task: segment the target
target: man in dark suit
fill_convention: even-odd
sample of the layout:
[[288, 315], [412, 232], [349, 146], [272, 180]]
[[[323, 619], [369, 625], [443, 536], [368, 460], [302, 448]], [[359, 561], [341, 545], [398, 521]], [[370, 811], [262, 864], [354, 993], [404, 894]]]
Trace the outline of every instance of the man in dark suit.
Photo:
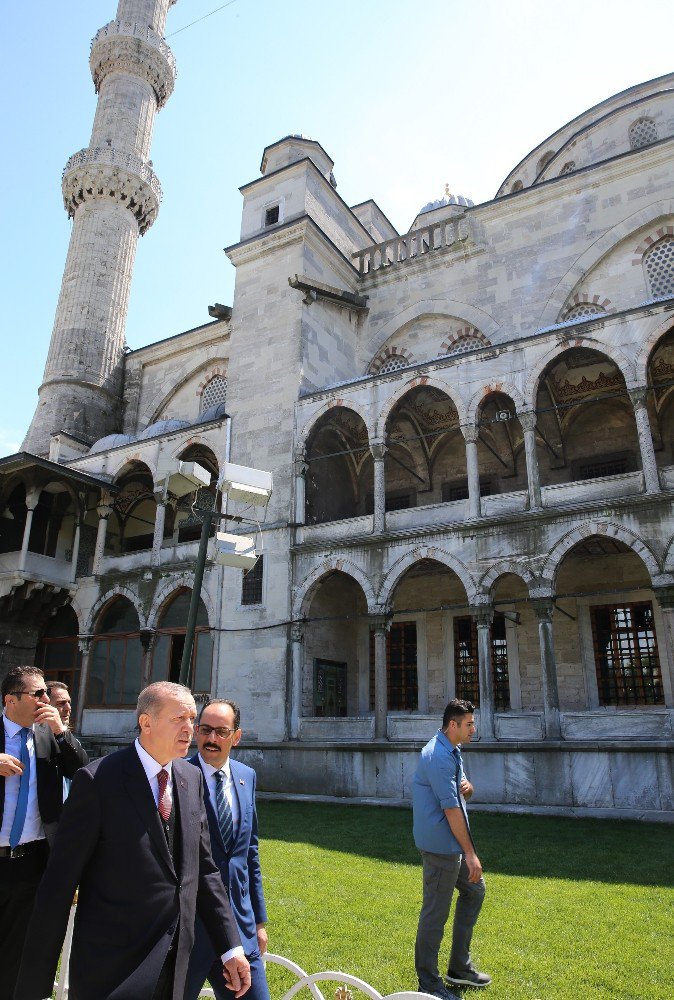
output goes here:
[[12, 1000], [25, 935], [37, 888], [47, 861], [49, 846], [54, 837], [63, 804], [63, 777], [70, 777], [88, 761], [86, 753], [64, 725], [57, 710], [50, 705], [42, 670], [31, 666], [12, 668], [4, 678], [1, 686], [3, 707], [2, 725], [0, 729], [0, 941], [2, 956], [0, 963], [0, 1000]]
[[[240, 711], [234, 702], [216, 699], [203, 708], [197, 728], [198, 754], [189, 759], [204, 774], [204, 791], [213, 855], [229, 894], [231, 904], [251, 971], [251, 988], [246, 1000], [270, 1000], [262, 956], [267, 949], [266, 912], [260, 869], [255, 794], [256, 775], [252, 769], [230, 757], [230, 752], [241, 740]], [[217, 957], [203, 924], [197, 918], [194, 949], [191, 953], [184, 1000], [197, 1000], [206, 979], [210, 981], [218, 1000], [232, 1000], [232, 994], [224, 986], [218, 973]]]
[[100, 759], [76, 773], [28, 929], [14, 1000], [39, 1000], [50, 995], [74, 893], [79, 888], [70, 964], [70, 1000], [182, 1000], [197, 910], [221, 959], [221, 971], [237, 998], [249, 987], [250, 975], [228, 899], [211, 854], [201, 773], [184, 760], [191, 742], [196, 711], [190, 689], [168, 682], [153, 683], [140, 693], [137, 708], [139, 736], [133, 745]]

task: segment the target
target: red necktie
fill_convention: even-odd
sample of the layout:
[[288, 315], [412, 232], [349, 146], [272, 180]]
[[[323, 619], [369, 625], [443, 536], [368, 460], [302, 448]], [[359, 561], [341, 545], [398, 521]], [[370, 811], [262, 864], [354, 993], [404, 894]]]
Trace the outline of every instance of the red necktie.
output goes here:
[[167, 789], [169, 774], [165, 769], [161, 769], [157, 776], [159, 791], [159, 795], [158, 810], [164, 822], [168, 822], [171, 812], [171, 800]]

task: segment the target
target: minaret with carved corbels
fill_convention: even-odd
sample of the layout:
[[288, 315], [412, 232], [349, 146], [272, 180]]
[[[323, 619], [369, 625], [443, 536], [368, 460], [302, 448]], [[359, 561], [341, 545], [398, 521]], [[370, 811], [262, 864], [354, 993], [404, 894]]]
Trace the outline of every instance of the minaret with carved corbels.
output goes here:
[[126, 319], [138, 236], [144, 234], [157, 217], [162, 190], [149, 158], [155, 115], [172, 93], [176, 74], [174, 57], [163, 37], [167, 13], [176, 0], [119, 0], [116, 19], [99, 30], [91, 45], [90, 66], [98, 100], [89, 146], [68, 159], [62, 178], [64, 204], [73, 226], [57, 309], [38, 405], [22, 449], [41, 456], [49, 452], [51, 434], [64, 431], [89, 443], [120, 428]]

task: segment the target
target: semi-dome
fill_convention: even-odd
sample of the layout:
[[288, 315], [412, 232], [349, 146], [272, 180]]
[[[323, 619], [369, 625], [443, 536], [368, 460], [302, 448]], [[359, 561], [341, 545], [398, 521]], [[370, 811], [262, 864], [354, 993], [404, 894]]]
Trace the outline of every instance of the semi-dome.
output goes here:
[[145, 440], [183, 429], [189, 426], [189, 422], [185, 420], [171, 419], [164, 419], [151, 424], [143, 431], [138, 436], [138, 440]]
[[224, 401], [222, 401], [207, 408], [200, 414], [196, 422], [199, 424], [221, 419], [227, 416], [226, 409], [226, 405]]
[[475, 204], [472, 200], [462, 195], [456, 196], [451, 194], [426, 204], [419, 210], [419, 215], [427, 213], [449, 205], [467, 207], [471, 207]]
[[95, 454], [128, 444], [135, 439], [130, 435], [119, 433], [115, 434], [107, 435], [95, 441], [89, 450], [89, 454]]

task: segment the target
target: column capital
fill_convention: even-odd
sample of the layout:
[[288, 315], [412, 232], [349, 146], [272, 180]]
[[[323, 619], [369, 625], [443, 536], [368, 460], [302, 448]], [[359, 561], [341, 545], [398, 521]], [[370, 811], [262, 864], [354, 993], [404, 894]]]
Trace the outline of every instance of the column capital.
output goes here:
[[41, 490], [39, 487], [34, 486], [27, 490], [26, 495], [25, 502], [27, 510], [34, 511], [39, 501]]
[[296, 476], [305, 476], [308, 470], [308, 463], [306, 453], [304, 449], [302, 449], [295, 454], [294, 463], [294, 471]]
[[490, 604], [479, 604], [470, 606], [470, 615], [478, 627], [492, 626], [494, 613], [494, 607]]
[[649, 391], [647, 386], [641, 386], [639, 387], [634, 387], [627, 390], [635, 410], [637, 408], [644, 408], [647, 406], [648, 394]]
[[296, 621], [291, 623], [291, 641], [295, 643], [301, 643], [304, 641], [305, 631], [305, 621]]
[[370, 627], [376, 632], [389, 632], [392, 622], [391, 615], [384, 612], [368, 615], [368, 622]]
[[479, 428], [473, 424], [461, 424], [460, 429], [465, 439], [466, 443], [477, 443], [479, 435]]
[[148, 627], [141, 627], [139, 631], [140, 642], [144, 652], [146, 655], [152, 649], [157, 635], [156, 629]]
[[517, 413], [517, 416], [524, 432], [535, 431], [537, 422], [537, 414], [535, 410], [528, 410]]
[[94, 634], [80, 634], [77, 638], [79, 651], [85, 656], [90, 650], [91, 645], [94, 638]]
[[539, 622], [552, 622], [552, 616], [554, 609], [554, 601], [552, 597], [538, 597], [530, 600], [530, 603]]
[[386, 453], [388, 449], [386, 443], [383, 441], [374, 441], [370, 443], [370, 450], [374, 460], [377, 461], [383, 461]]
[[674, 610], [674, 586], [666, 586], [662, 587], [653, 588], [653, 592], [657, 602], [662, 611], [670, 611]]

